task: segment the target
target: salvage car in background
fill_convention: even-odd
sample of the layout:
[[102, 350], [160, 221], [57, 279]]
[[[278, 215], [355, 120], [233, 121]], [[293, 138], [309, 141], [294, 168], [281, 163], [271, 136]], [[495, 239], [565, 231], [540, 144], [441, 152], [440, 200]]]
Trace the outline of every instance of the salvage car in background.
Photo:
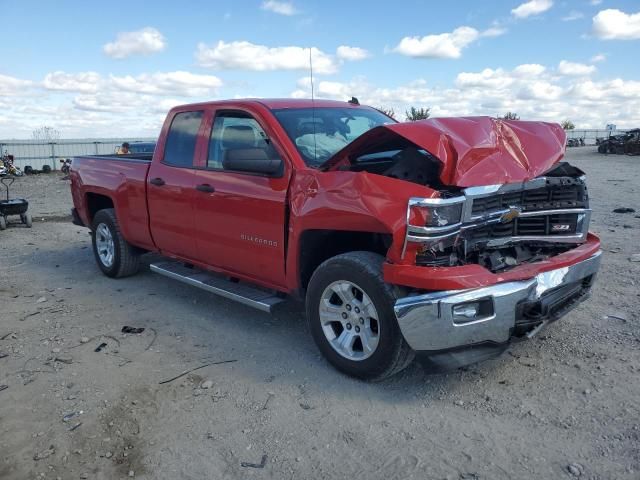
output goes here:
[[156, 142], [130, 142], [129, 145], [129, 153], [134, 154], [153, 153], [156, 146]]
[[[634, 152], [638, 152], [638, 147], [633, 145], [638, 143], [638, 136], [640, 133], [640, 129], [634, 129], [622, 134], [613, 135], [608, 138], [601, 141], [598, 145], [598, 152], [606, 154], [620, 154], [629, 153], [634, 154]], [[627, 146], [628, 142], [630, 146]]]
[[624, 145], [624, 153], [630, 155], [640, 155], [640, 129], [636, 129], [629, 132], [630, 136], [626, 141]]

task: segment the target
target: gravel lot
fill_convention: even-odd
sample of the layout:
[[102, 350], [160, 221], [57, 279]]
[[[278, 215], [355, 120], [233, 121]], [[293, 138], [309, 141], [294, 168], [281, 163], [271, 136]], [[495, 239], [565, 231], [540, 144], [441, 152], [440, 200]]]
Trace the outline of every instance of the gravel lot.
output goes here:
[[[0, 358], [0, 384], [8, 387], [0, 392], [0, 479], [114, 479], [121, 478], [172, 479], [270, 478], [277, 479], [337, 478], [468, 479], [640, 479], [640, 294], [639, 283], [640, 262], [631, 262], [631, 255], [640, 253], [640, 158], [598, 155], [588, 147], [569, 150], [568, 160], [588, 172], [593, 214], [592, 229], [603, 237], [603, 266], [591, 299], [529, 342], [518, 343], [500, 358], [445, 375], [428, 375], [416, 364], [393, 379], [372, 385], [337, 374], [320, 356], [307, 331], [300, 305], [289, 303], [273, 317], [146, 272], [131, 278], [113, 281], [100, 274], [91, 254], [89, 232], [66, 221], [71, 204], [67, 181], [57, 174], [25, 178], [16, 182], [16, 192], [29, 198], [35, 222], [32, 230], [16, 226], [0, 233]], [[158, 383], [202, 364], [227, 360], [236, 362], [208, 366], [168, 383]], [[146, 328], [142, 335], [121, 334], [124, 325]], [[638, 213], [613, 214], [613, 208], [634, 207]]]

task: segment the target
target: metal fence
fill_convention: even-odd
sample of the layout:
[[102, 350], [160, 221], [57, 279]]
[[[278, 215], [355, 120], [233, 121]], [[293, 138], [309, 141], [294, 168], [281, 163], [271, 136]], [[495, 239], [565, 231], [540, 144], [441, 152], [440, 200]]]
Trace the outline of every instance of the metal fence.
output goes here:
[[41, 170], [44, 165], [48, 165], [54, 170], [58, 169], [60, 160], [84, 155], [103, 154], [112, 154], [125, 141], [132, 143], [138, 141], [155, 141], [156, 138], [112, 139], [75, 139], [50, 141], [26, 140], [0, 140], [0, 156], [6, 153], [14, 155], [14, 164], [23, 170], [26, 165], [31, 165], [34, 169]]
[[575, 129], [571, 130], [566, 131], [568, 139], [574, 138], [578, 139], [583, 138], [586, 145], [596, 145], [596, 138], [607, 138], [611, 135], [617, 135], [622, 134], [627, 132], [629, 130], [619, 130], [597, 129]]

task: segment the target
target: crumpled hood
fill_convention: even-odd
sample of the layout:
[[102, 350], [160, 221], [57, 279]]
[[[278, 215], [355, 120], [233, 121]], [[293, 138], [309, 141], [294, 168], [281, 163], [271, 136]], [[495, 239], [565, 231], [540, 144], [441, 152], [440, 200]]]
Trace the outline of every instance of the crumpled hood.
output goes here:
[[377, 127], [367, 132], [338, 152], [323, 165], [323, 169], [331, 170], [349, 164], [350, 160], [365, 154], [384, 150], [388, 146], [390, 150], [414, 145], [427, 151], [443, 163], [439, 178], [443, 184], [464, 187], [528, 181], [547, 171], [565, 155], [566, 134], [559, 124], [543, 122], [504, 120], [488, 117], [456, 117], [452, 118], [438, 118], [412, 122], [391, 124]]

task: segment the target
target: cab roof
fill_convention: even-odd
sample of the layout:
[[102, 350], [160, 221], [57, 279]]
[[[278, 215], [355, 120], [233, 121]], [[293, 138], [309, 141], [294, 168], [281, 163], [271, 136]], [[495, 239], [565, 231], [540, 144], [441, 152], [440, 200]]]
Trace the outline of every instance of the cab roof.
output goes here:
[[[313, 100], [309, 99], [275, 98], [270, 99], [264, 98], [246, 98], [244, 99], [234, 99], [206, 102], [190, 105], [206, 105], [219, 106], [245, 104], [251, 104], [256, 105], [260, 104], [272, 110], [287, 109], [312, 108], [365, 108], [369, 109], [370, 107], [357, 104], [353, 104], [347, 101], [340, 101], [321, 99], [317, 99]], [[188, 105], [181, 105], [178, 109]]]

